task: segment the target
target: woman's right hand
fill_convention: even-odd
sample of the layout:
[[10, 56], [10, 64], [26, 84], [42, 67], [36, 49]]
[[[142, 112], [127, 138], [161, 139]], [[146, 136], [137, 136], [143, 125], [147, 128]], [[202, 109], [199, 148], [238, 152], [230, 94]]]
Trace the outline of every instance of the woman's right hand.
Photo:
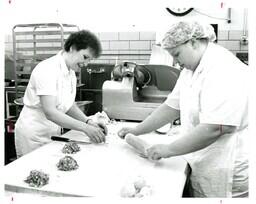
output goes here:
[[86, 125], [86, 127], [84, 129], [84, 133], [90, 138], [92, 142], [96, 143], [100, 143], [105, 142], [105, 134], [103, 132], [102, 128], [93, 126], [94, 125]]
[[120, 138], [124, 139], [125, 137], [128, 133], [132, 133], [132, 134], [136, 135], [135, 132], [135, 128], [128, 127], [124, 127], [117, 132], [119, 133], [117, 133]]

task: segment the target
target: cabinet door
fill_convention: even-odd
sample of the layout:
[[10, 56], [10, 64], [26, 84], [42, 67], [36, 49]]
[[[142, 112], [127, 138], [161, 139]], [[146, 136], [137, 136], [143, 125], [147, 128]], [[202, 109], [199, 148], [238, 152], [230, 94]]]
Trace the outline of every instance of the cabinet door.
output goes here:
[[85, 84], [81, 89], [81, 100], [89, 100], [93, 101], [93, 103], [89, 105], [88, 111], [88, 115], [91, 115], [96, 113], [100, 111], [102, 111], [102, 87], [103, 83], [107, 80], [111, 80], [111, 73], [114, 67], [114, 64], [88, 64], [88, 66], [82, 69], [82, 83]]
[[16, 98], [15, 90], [11, 91], [7, 90], [5, 90], [5, 118], [9, 118], [14, 117], [18, 115], [16, 110], [16, 106], [14, 102], [14, 101]]
[[102, 86], [105, 80], [111, 80], [111, 73], [114, 67], [114, 65], [112, 64], [88, 64], [88, 66], [82, 69], [82, 83], [85, 84], [84, 88], [87, 89], [102, 89]]
[[92, 115], [98, 112], [101, 112], [102, 110], [102, 91], [100, 90], [92, 90], [94, 89], [88, 90], [82, 90], [81, 96], [82, 94], [82, 99], [88, 101], [93, 101], [93, 103], [87, 105], [86, 110], [86, 115]]

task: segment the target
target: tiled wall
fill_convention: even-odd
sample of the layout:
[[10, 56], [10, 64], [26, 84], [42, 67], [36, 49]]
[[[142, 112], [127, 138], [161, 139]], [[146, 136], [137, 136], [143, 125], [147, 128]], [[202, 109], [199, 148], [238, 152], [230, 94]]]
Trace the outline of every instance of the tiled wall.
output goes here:
[[133, 61], [138, 63], [147, 64], [149, 60], [152, 48], [152, 46], [155, 42], [156, 36], [155, 32], [105, 32], [97, 34], [101, 42], [103, 47], [103, 51], [102, 56], [94, 61], [97, 63], [116, 63], [116, 61]]
[[[115, 64], [117, 59], [119, 61], [133, 61], [139, 63], [146, 64], [149, 62], [152, 46], [155, 42], [156, 36], [156, 32], [102, 32], [97, 34], [102, 44], [103, 50], [102, 56], [96, 60], [92, 61], [95, 63], [108, 63]], [[218, 44], [224, 46], [235, 54], [238, 52], [248, 52], [248, 45], [242, 45], [240, 42], [241, 36], [243, 35], [243, 31], [237, 30], [230, 30], [232, 31], [224, 30], [220, 30], [218, 33]], [[5, 47], [7, 52], [12, 53], [12, 36], [5, 36]]]
[[[243, 31], [237, 30], [229, 30], [231, 31], [225, 30], [223, 30], [218, 32], [218, 44], [226, 48], [231, 51], [231, 52], [235, 54], [238, 52], [248, 52], [248, 44], [246, 45], [244, 45], [240, 43], [241, 37], [243, 35]], [[248, 32], [244, 33], [248, 36]]]
[[12, 45], [13, 40], [12, 39], [12, 35], [5, 35], [5, 52], [8, 52], [8, 54], [11, 54], [13, 49], [13, 43]]

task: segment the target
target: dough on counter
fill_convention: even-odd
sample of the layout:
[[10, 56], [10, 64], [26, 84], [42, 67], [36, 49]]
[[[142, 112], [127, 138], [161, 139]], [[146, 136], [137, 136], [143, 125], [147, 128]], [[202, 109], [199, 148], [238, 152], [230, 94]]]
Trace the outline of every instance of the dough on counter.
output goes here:
[[121, 197], [127, 198], [128, 197], [135, 197], [136, 193], [136, 191], [135, 187], [133, 183], [126, 183], [121, 189], [120, 193]]
[[152, 188], [149, 186], [145, 186], [141, 188], [140, 192], [136, 194], [136, 197], [145, 197], [153, 195], [152, 194]]
[[47, 184], [48, 184], [49, 180], [49, 175], [41, 171], [36, 170], [32, 170], [31, 169], [30, 174], [24, 181], [30, 185], [28, 186], [35, 187], [41, 187]]
[[145, 185], [146, 187], [146, 180], [141, 176], [137, 176], [134, 182], [134, 185], [137, 191], [140, 191]]
[[151, 196], [153, 191], [152, 192], [152, 187], [146, 183], [146, 181], [142, 176], [138, 176], [135, 178], [131, 180], [133, 181], [129, 180], [124, 186], [122, 186], [120, 193], [121, 197], [138, 197], [136, 198]]
[[60, 159], [57, 165], [57, 167], [59, 170], [66, 171], [70, 171], [78, 169], [79, 165], [78, 166], [77, 161], [70, 156], [65, 156], [64, 158]]
[[139, 153], [140, 153], [141, 156], [146, 157], [147, 157], [147, 153], [146, 150], [150, 145], [142, 138], [138, 136], [136, 136], [130, 133], [128, 133], [125, 137], [125, 141], [130, 145]]
[[62, 149], [62, 152], [66, 154], [74, 154], [78, 152], [79, 150], [80, 152], [80, 148], [77, 143], [73, 142], [70, 142], [66, 143]]

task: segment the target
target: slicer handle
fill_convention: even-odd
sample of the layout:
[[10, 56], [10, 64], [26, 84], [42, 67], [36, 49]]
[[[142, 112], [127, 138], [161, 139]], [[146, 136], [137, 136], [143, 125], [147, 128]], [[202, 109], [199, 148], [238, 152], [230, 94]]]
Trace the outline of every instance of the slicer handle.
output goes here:
[[67, 142], [71, 141], [69, 140], [71, 139], [62, 137], [56, 136], [51, 136], [51, 140], [58, 141]]

